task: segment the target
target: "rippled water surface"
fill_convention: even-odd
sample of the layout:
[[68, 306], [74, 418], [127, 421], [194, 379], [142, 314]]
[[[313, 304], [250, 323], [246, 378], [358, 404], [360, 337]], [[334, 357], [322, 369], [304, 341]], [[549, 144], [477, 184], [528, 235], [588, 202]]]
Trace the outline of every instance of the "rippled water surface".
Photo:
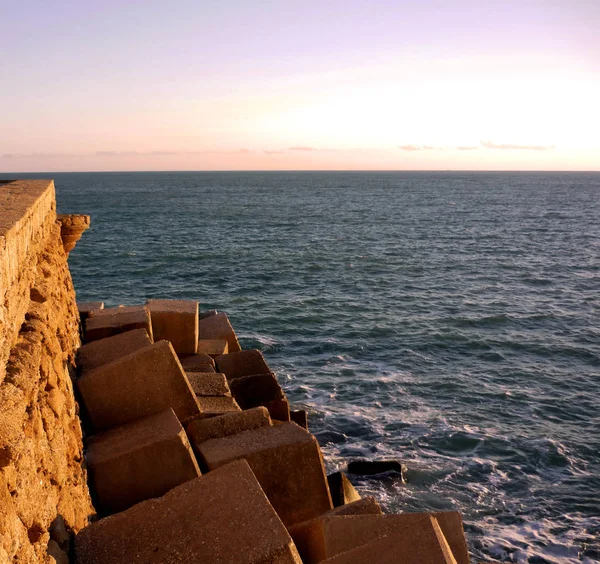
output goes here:
[[202, 307], [227, 311], [245, 346], [262, 348], [293, 402], [309, 410], [311, 428], [321, 441], [329, 469], [342, 468], [352, 457], [395, 457], [409, 466], [407, 485], [392, 477], [356, 480], [361, 493], [374, 493], [389, 510], [459, 509], [464, 515], [472, 554], [481, 559], [530, 563], [597, 562], [600, 552], [600, 174], [410, 173], [100, 173], [54, 175], [60, 212], [89, 212], [93, 223], [69, 259], [79, 300], [104, 300], [108, 305], [138, 303], [149, 297], [199, 298]]

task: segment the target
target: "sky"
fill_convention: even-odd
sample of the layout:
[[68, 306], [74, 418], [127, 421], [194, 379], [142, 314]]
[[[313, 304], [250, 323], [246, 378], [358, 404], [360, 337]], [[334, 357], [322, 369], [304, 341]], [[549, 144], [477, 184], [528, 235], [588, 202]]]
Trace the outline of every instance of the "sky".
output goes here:
[[0, 172], [135, 170], [600, 170], [600, 0], [194, 0], [62, 1], [0, 0]]

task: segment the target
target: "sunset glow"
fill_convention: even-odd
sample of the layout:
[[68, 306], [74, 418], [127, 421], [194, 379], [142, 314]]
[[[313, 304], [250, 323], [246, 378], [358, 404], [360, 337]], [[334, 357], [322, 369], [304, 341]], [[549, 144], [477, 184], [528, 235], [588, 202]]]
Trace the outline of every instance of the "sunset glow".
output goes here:
[[600, 170], [600, 35], [600, 3], [591, 0], [476, 2], [467, 1], [379, 2], [224, 1], [217, 3], [179, 1], [169, 2], [21, 2], [3, 8], [3, 31], [0, 37], [0, 171], [357, 169]]

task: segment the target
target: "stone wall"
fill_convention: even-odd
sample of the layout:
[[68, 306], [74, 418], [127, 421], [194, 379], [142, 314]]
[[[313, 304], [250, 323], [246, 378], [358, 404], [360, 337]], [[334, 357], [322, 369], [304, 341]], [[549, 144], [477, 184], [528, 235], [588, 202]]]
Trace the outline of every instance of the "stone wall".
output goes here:
[[73, 392], [74, 355], [80, 343], [75, 294], [61, 238], [61, 224], [57, 221], [54, 185], [52, 181], [23, 180], [0, 184], [0, 562], [66, 562], [70, 532], [76, 532], [88, 523], [88, 517], [94, 513], [88, 490], [84, 465], [81, 428]]

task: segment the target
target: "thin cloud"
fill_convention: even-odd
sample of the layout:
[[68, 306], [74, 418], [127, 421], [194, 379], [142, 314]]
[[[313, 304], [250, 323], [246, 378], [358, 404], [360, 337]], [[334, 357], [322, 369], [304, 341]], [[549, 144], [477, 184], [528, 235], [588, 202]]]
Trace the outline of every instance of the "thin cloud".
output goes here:
[[436, 150], [440, 151], [444, 148], [427, 145], [416, 145], [410, 144], [408, 145], [398, 146], [398, 148], [404, 151], [414, 152], [415, 151], [427, 151]]
[[106, 157], [111, 157], [132, 156], [140, 156], [144, 154], [137, 151], [97, 151], [95, 156]]
[[263, 153], [267, 155], [271, 155], [282, 154], [284, 153], [284, 151], [278, 150], [264, 150]]
[[291, 147], [288, 149], [295, 151], [317, 151], [318, 149], [314, 147], [306, 146], [293, 146], [295, 147]]
[[462, 151], [467, 151], [478, 150], [479, 148], [479, 146], [459, 146], [458, 145], [457, 150]]
[[5, 159], [17, 159], [40, 158], [44, 159], [47, 158], [73, 158], [82, 156], [78, 154], [64, 153], [45, 153], [41, 152], [39, 153], [5, 153], [0, 156], [0, 158]]
[[544, 151], [556, 149], [554, 145], [550, 145], [546, 146], [542, 145], [531, 145], [509, 144], [501, 144], [495, 143], [491, 141], [481, 141], [481, 145], [486, 148], [490, 149], [509, 150], [523, 150]]

